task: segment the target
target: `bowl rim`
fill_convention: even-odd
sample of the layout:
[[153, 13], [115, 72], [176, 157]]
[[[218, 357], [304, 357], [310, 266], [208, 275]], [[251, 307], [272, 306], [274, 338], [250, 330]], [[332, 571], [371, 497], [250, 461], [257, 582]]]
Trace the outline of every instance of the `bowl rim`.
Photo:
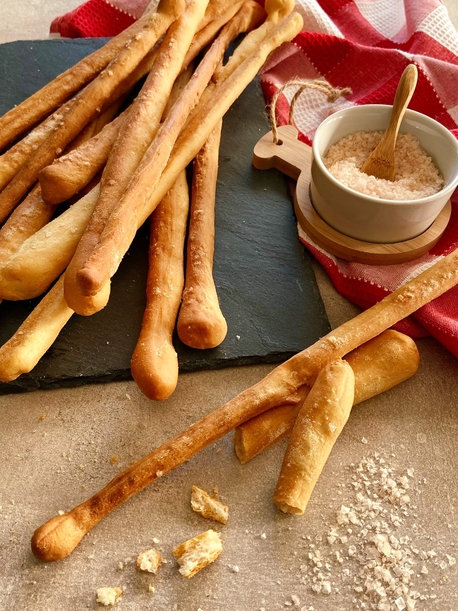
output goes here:
[[[316, 137], [322, 127], [330, 123], [340, 115], [344, 115], [356, 112], [365, 112], [361, 109], [371, 108], [376, 109], [391, 109], [392, 105], [382, 104], [365, 104], [363, 105], [355, 105], [337, 110], [323, 120], [316, 130], [312, 140], [312, 164], [316, 163], [327, 178], [333, 183], [335, 187], [340, 188], [351, 195], [361, 197], [368, 201], [388, 206], [403, 204], [411, 206], [432, 202], [442, 195], [451, 194], [458, 185], [458, 172], [453, 180], [439, 191], [429, 196], [413, 199], [390, 199], [380, 198], [360, 192], [342, 183], [332, 175], [323, 163], [322, 158], [317, 149], [318, 145]], [[431, 123], [432, 126], [454, 145], [458, 157], [458, 139], [443, 124], [423, 113], [407, 108], [404, 116], [418, 117]]]

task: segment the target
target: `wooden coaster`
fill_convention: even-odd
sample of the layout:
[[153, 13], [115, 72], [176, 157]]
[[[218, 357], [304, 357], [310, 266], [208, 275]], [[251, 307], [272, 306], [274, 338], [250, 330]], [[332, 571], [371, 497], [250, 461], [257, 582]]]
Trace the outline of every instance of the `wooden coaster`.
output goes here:
[[421, 235], [405, 241], [387, 244], [364, 242], [345, 235], [332, 228], [316, 212], [311, 201], [309, 192], [311, 163], [311, 147], [297, 140], [297, 130], [292, 126], [284, 126], [279, 129], [280, 144], [274, 144], [271, 131], [256, 144], [253, 156], [253, 165], [259, 169], [276, 168], [298, 181], [293, 192], [295, 213], [300, 227], [316, 244], [334, 255], [347, 260], [367, 264], [394, 264], [410, 261], [428, 252], [439, 240], [446, 228], [451, 216], [451, 201], [447, 203], [431, 226]]

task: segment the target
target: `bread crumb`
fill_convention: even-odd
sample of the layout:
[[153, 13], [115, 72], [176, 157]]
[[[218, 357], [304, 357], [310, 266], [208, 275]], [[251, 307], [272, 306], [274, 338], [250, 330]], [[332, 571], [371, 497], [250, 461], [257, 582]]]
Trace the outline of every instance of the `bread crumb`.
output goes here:
[[108, 587], [97, 588], [97, 597], [96, 602], [102, 605], [107, 606], [113, 606], [122, 594], [122, 589], [115, 587], [116, 588]]
[[205, 491], [193, 485], [191, 496], [191, 505], [193, 510], [201, 515], [205, 518], [214, 520], [223, 524], [226, 524], [228, 519], [228, 506], [224, 505], [223, 503], [212, 497]]
[[222, 551], [222, 545], [220, 537], [218, 533], [210, 529], [183, 543], [176, 547], [172, 552], [180, 566], [179, 572], [187, 578], [191, 578], [198, 572], [205, 567], [216, 560]]
[[162, 562], [162, 557], [159, 551], [153, 548], [140, 553], [137, 558], [136, 565], [137, 570], [151, 573], [156, 574], [159, 567]]
[[119, 461], [119, 457], [117, 455], [113, 455], [115, 456], [112, 456], [110, 460], [110, 464], [112, 464], [112, 465], [118, 462]]

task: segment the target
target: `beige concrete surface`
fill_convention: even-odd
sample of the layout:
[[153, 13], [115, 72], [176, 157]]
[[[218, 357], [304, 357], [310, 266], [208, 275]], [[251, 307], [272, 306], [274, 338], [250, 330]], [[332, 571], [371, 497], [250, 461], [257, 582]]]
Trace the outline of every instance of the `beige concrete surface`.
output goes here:
[[[59, 512], [69, 510], [105, 486], [121, 470], [264, 376], [271, 367], [250, 367], [182, 375], [176, 393], [164, 403], [150, 403], [131, 382], [0, 397], [0, 609], [20, 611], [78, 611], [101, 608], [96, 602], [96, 589], [105, 586], [123, 588], [123, 594], [116, 606], [120, 611], [151, 609], [162, 611], [270, 611], [288, 609], [311, 611], [348, 611], [377, 608], [362, 605], [361, 591], [373, 585], [379, 590], [397, 585], [398, 611], [403, 611], [402, 582], [415, 592], [415, 611], [456, 611], [458, 607], [458, 532], [457, 441], [458, 437], [457, 360], [432, 339], [418, 341], [422, 361], [416, 377], [355, 409], [325, 468], [304, 517], [279, 514], [271, 500], [285, 447], [282, 443], [242, 467], [234, 455], [230, 434], [128, 501], [98, 524], [67, 559], [56, 563], [40, 563], [29, 550], [33, 530]], [[51, 18], [79, 4], [76, 0], [2, 1], [0, 8], [0, 42], [28, 38], [45, 38]], [[189, 581], [179, 574], [171, 551], [177, 544], [211, 527], [221, 533], [224, 548], [220, 559]], [[210, 491], [217, 487], [221, 499], [229, 506], [229, 522], [224, 526], [209, 522], [192, 512], [189, 501], [192, 484]], [[334, 292], [321, 269], [315, 271], [333, 327], [352, 316], [357, 310]], [[134, 567], [137, 554], [153, 546], [161, 551], [164, 561], [156, 576], [140, 573]], [[389, 534], [389, 538], [376, 551], [376, 533]], [[457, 6], [449, 0], [450, 11], [457, 24]], [[401, 486], [404, 490], [402, 503], [394, 499]], [[357, 493], [373, 494], [365, 503]], [[389, 572], [374, 568], [384, 563]]]

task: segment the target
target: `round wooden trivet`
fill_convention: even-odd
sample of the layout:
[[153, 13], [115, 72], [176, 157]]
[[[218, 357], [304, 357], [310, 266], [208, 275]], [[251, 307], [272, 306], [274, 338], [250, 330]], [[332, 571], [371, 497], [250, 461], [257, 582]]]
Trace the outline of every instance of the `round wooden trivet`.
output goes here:
[[429, 251], [439, 240], [446, 228], [451, 216], [451, 204], [450, 199], [429, 228], [417, 237], [400, 242], [390, 243], [371, 243], [352, 238], [339, 232], [326, 223], [318, 214], [314, 208], [309, 195], [310, 173], [303, 169], [293, 194], [295, 212], [300, 226], [312, 239], [316, 244], [336, 256], [352, 261], [367, 264], [377, 264], [381, 265], [407, 262], [419, 257]]

